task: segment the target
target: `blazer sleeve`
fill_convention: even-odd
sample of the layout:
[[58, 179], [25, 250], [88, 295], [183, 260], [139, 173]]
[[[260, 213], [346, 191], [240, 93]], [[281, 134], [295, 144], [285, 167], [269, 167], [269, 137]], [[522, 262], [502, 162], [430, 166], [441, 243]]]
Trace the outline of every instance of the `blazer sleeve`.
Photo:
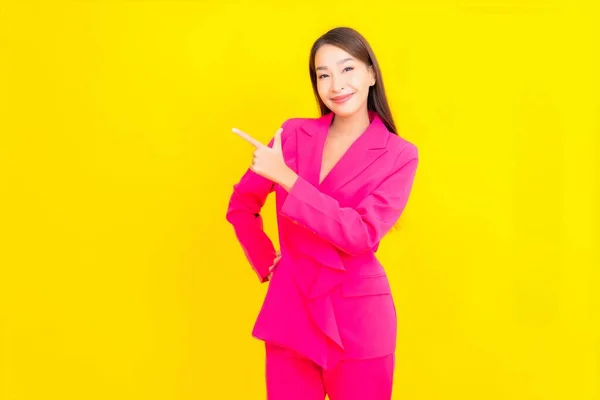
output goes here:
[[314, 186], [300, 176], [290, 189], [280, 212], [297, 223], [302, 225], [334, 245], [340, 250], [352, 256], [371, 251], [375, 246], [399, 219], [407, 203], [415, 176], [418, 163], [418, 152], [416, 146], [409, 143], [405, 149], [399, 154], [389, 175], [355, 208], [341, 206], [335, 198], [321, 192]]
[[[274, 182], [259, 175], [248, 168], [239, 181], [233, 187], [233, 193], [231, 194], [225, 219], [232, 224], [237, 239], [241, 246], [248, 261], [262, 284], [268, 280], [269, 268], [273, 263], [276, 253], [273, 243], [264, 230], [262, 217], [260, 213], [268, 195], [274, 190]], [[272, 147], [274, 139], [270, 139], [268, 146]], [[281, 127], [285, 127], [286, 121]]]

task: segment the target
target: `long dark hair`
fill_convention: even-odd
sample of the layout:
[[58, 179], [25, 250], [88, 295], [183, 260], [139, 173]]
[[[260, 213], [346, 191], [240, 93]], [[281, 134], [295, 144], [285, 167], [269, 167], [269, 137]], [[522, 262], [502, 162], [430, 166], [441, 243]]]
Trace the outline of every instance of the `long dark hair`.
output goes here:
[[318, 49], [325, 44], [333, 45], [342, 49], [368, 66], [372, 66], [375, 74], [376, 84], [370, 87], [367, 102], [367, 109], [376, 112], [384, 123], [389, 131], [397, 135], [396, 127], [394, 123], [385, 92], [380, 68], [376, 58], [369, 44], [361, 34], [352, 28], [344, 27], [338, 27], [330, 30], [317, 39], [311, 48], [309, 66], [310, 75], [313, 91], [317, 101], [322, 116], [332, 111], [323, 103], [318, 93], [317, 84], [317, 77], [315, 63], [315, 56]]

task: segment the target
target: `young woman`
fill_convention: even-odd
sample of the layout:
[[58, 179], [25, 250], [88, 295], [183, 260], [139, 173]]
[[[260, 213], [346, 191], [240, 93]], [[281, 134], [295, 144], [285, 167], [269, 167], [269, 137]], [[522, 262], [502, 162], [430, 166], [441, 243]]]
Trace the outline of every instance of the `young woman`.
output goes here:
[[[375, 255], [381, 239], [398, 220], [408, 200], [418, 162], [417, 146], [398, 136], [388, 104], [378, 63], [367, 41], [355, 29], [337, 28], [326, 33], [315, 42], [310, 53], [310, 78], [322, 115], [317, 118], [292, 118], [284, 122], [267, 146], [243, 132], [233, 131], [256, 147], [252, 164], [234, 187], [226, 217], [233, 226], [238, 239], [261, 282], [271, 281], [252, 335], [265, 342], [267, 395], [270, 400], [323, 400], [326, 394], [333, 400], [386, 400], [391, 399], [396, 339], [396, 311], [385, 270]], [[280, 249], [279, 254], [263, 230], [260, 212], [269, 192], [275, 192]]]

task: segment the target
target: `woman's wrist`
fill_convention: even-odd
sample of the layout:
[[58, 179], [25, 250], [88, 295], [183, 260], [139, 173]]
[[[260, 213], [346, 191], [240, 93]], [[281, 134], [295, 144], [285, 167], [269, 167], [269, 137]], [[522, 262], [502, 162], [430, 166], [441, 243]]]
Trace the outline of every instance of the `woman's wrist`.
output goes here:
[[295, 183], [298, 178], [298, 175], [290, 168], [288, 166], [282, 175], [282, 177], [278, 183], [281, 186], [288, 192]]

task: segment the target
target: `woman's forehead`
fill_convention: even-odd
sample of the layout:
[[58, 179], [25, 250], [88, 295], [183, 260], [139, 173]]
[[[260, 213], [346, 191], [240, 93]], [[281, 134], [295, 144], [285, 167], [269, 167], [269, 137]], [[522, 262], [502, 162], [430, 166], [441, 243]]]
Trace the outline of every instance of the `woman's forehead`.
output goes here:
[[343, 63], [349, 59], [356, 59], [344, 50], [336, 46], [326, 44], [320, 47], [317, 51], [315, 55], [315, 65], [318, 67], [322, 65], [333, 66], [339, 63]]

